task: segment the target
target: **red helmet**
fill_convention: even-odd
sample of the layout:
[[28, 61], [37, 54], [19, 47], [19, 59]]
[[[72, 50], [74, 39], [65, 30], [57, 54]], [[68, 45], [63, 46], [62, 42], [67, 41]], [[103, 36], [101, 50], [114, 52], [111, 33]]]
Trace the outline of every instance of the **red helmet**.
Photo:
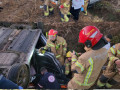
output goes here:
[[52, 29], [50, 29], [48, 35], [55, 35], [53, 36], [57, 35], [58, 32], [56, 30]]
[[103, 34], [100, 33], [99, 29], [94, 26], [87, 26], [85, 27], [80, 31], [79, 36], [79, 42], [85, 44], [86, 41], [89, 40], [91, 41], [92, 47], [102, 38]]

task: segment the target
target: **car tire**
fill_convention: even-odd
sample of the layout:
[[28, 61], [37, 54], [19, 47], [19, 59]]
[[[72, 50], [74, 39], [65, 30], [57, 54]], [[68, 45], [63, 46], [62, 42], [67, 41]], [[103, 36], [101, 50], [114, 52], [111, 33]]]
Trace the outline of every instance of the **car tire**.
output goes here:
[[14, 64], [11, 69], [10, 69], [8, 73], [8, 77], [7, 78], [20, 86], [24, 87], [22, 88], [27, 88], [29, 82], [30, 74], [28, 67], [24, 64]]

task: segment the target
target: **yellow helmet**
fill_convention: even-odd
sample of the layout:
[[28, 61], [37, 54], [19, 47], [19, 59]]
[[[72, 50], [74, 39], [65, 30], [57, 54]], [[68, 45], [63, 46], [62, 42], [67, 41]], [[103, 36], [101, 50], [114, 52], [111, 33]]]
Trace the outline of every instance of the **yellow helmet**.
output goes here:
[[71, 51], [69, 51], [68, 53], [67, 51], [66, 57], [71, 57]]

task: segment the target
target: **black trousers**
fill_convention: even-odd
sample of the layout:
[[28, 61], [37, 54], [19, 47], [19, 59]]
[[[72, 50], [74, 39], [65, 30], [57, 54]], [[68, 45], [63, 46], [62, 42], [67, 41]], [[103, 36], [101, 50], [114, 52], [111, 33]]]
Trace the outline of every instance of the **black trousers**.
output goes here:
[[77, 20], [79, 19], [79, 15], [81, 8], [77, 9], [73, 9], [75, 8], [73, 7], [70, 8], [70, 13], [72, 14], [74, 18], [72, 19]]

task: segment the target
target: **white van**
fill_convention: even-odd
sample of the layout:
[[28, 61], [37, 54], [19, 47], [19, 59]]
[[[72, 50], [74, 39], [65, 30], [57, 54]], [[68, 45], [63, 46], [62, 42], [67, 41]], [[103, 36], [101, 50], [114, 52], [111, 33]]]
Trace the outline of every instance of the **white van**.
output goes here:
[[89, 0], [89, 5], [94, 4], [95, 2], [102, 1], [100, 0]]

